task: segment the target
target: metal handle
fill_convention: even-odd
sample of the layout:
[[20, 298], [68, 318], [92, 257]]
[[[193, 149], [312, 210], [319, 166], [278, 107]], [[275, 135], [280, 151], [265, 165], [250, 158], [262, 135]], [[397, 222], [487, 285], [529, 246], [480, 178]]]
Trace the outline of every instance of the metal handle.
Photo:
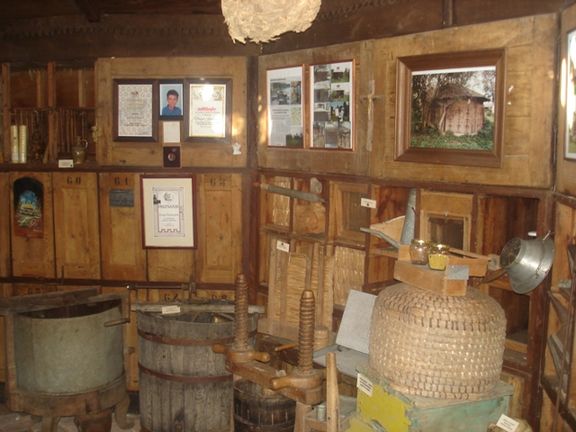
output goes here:
[[130, 319], [128, 318], [119, 318], [121, 319], [112, 320], [105, 322], [104, 325], [106, 327], [110, 327], [118, 325], [126, 324], [130, 322]]

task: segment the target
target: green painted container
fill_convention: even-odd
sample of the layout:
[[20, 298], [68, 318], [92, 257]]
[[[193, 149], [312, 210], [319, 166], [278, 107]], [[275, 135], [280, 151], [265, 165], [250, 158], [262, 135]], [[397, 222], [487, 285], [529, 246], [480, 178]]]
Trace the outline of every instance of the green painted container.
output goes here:
[[484, 397], [473, 400], [452, 400], [428, 398], [403, 394], [393, 389], [384, 381], [371, 380], [368, 374], [363, 374], [361, 378], [362, 384], [358, 390], [357, 403], [357, 411], [347, 432], [448, 432], [486, 432], [490, 423], [496, 423], [502, 414], [508, 414], [510, 398], [513, 392], [512, 386], [502, 382], [498, 383], [492, 392]]

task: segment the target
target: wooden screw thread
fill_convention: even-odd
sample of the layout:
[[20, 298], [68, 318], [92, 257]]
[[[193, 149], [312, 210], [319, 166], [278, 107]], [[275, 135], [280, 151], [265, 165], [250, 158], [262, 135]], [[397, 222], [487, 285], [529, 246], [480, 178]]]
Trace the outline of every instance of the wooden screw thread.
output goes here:
[[243, 274], [239, 274], [236, 279], [235, 302], [235, 336], [234, 349], [237, 351], [247, 351], [248, 349], [248, 287], [246, 279]]
[[313, 292], [310, 290], [304, 290], [301, 297], [300, 302], [299, 331], [299, 344], [298, 369], [300, 373], [307, 373], [312, 372], [313, 368], [314, 331], [315, 317], [315, 300]]

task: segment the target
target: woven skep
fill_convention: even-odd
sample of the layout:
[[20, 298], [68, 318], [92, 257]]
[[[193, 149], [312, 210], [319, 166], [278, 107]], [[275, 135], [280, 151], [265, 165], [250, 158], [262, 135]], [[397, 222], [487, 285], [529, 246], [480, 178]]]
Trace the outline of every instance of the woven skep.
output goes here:
[[369, 365], [380, 377], [388, 381], [391, 387], [403, 393], [441, 399], [474, 399], [486, 396], [498, 383], [502, 367], [505, 338], [506, 320], [503, 309], [493, 298], [470, 287], [465, 296], [446, 296], [404, 284], [397, 284], [386, 288], [379, 294], [373, 310], [370, 339]]
[[321, 0], [295, 0], [288, 2], [284, 0], [222, 0], [221, 5], [229, 33], [233, 40], [245, 43], [248, 39], [256, 43], [269, 42], [281, 34], [289, 31], [302, 32], [308, 29], [317, 15], [321, 4]]

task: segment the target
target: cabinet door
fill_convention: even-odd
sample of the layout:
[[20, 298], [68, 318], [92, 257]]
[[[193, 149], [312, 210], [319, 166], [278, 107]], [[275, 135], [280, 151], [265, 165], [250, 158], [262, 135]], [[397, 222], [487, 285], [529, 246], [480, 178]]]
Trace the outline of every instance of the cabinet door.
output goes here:
[[10, 176], [11, 202], [10, 211], [12, 263], [13, 276], [42, 277], [50, 278], [55, 277], [54, 237], [54, 228], [52, 190], [52, 178], [50, 173], [38, 173], [12, 172]]
[[101, 173], [99, 178], [102, 255], [102, 271], [104, 279], [123, 280], [146, 280], [146, 253], [142, 246], [141, 212], [139, 183], [137, 174], [127, 173]]
[[98, 216], [97, 178], [95, 173], [53, 173], [54, 191], [54, 206], [56, 257], [57, 276], [67, 278], [100, 279], [100, 250]]
[[197, 214], [198, 228], [197, 232], [198, 244], [198, 261], [199, 281], [213, 283], [233, 283], [241, 267], [242, 237], [242, 199], [241, 176], [234, 174], [207, 174], [199, 176], [198, 187]]

